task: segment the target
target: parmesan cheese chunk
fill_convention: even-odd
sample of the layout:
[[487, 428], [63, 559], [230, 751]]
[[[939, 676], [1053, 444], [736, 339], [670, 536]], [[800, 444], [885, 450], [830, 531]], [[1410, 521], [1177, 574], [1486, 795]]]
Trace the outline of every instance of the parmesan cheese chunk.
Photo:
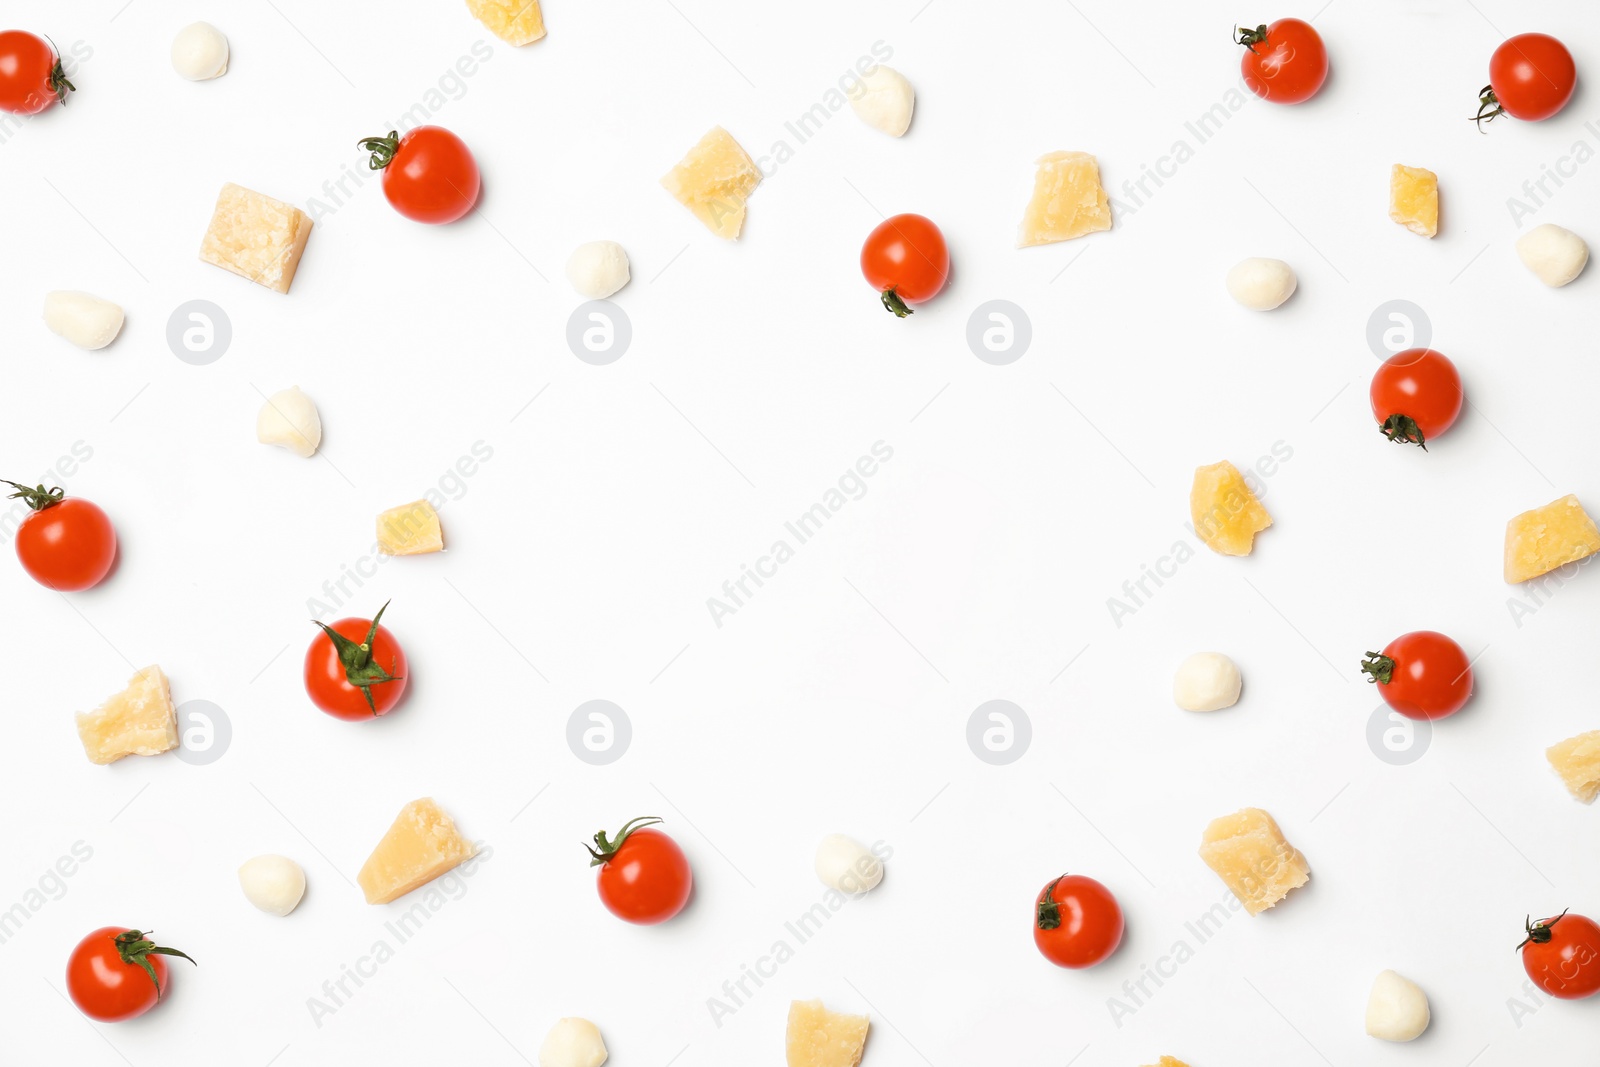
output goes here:
[[1093, 232], [1109, 230], [1113, 224], [1109, 201], [1101, 183], [1097, 160], [1093, 155], [1081, 152], [1059, 151], [1041, 157], [1036, 161], [1035, 188], [1019, 229], [1018, 248], [1071, 240]]
[[1437, 234], [1439, 213], [1438, 177], [1430, 170], [1396, 164], [1392, 166], [1389, 213], [1392, 220], [1414, 233], [1431, 238]]
[[369, 904], [388, 903], [441, 876], [476, 854], [475, 847], [460, 834], [450, 817], [430, 798], [422, 798], [406, 805], [362, 867], [357, 879]]
[[88, 759], [93, 763], [101, 765], [109, 764], [129, 755], [155, 755], [174, 749], [179, 745], [175, 708], [171, 699], [169, 683], [159, 666], [152, 665], [136, 673], [123, 691], [109, 698], [92, 712], [78, 713], [76, 717], [77, 728]]
[[384, 511], [377, 518], [377, 535], [380, 553], [391, 556], [407, 556], [437, 552], [443, 549], [442, 530], [438, 513], [428, 501], [424, 499]]
[[730, 240], [739, 238], [745, 218], [747, 199], [761, 181], [761, 173], [747, 153], [727, 131], [719, 126], [710, 130], [662, 180], [660, 184], [717, 236]]
[[1309, 879], [1309, 869], [1302, 854], [1288, 844], [1272, 817], [1262, 809], [1246, 808], [1236, 813], [1213, 820], [1204, 832], [1200, 856], [1218, 875], [1252, 917], [1271, 908], [1292, 890], [1306, 884]]
[[1188, 1065], [1173, 1057], [1163, 1055], [1158, 1063], [1154, 1065], [1150, 1065], [1150, 1067], [1188, 1067]]
[[1600, 552], [1600, 532], [1575, 495], [1568, 495], [1547, 505], [1520, 514], [1508, 522], [1504, 553], [1504, 579], [1512, 584], [1526, 581]]
[[1583, 733], [1567, 739], [1547, 749], [1546, 754], [1548, 760], [1574, 798], [1587, 804], [1593, 802], [1600, 793], [1600, 730]]
[[288, 293], [313, 225], [312, 220], [298, 208], [228, 182], [223, 186], [200, 250], [201, 259], [280, 293]]
[[819, 999], [807, 1002], [796, 1001], [791, 1003], [786, 1030], [786, 1067], [856, 1067], [861, 1062], [869, 1028], [869, 1018], [830, 1012]]
[[543, 38], [546, 34], [539, 0], [466, 0], [470, 13], [495, 35], [513, 46], [523, 46]]
[[1271, 526], [1273, 520], [1251, 489], [1242, 474], [1230, 461], [1197, 468], [1191, 491], [1191, 516], [1195, 533], [1209, 547], [1222, 555], [1241, 556], [1252, 553], [1255, 534]]

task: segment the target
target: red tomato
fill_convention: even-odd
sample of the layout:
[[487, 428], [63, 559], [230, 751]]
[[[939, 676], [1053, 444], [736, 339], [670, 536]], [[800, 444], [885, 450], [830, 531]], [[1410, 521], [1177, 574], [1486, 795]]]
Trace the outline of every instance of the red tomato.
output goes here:
[[46, 489], [41, 485], [31, 488], [1, 479], [0, 484], [10, 485], [17, 490], [8, 497], [23, 499], [32, 510], [17, 528], [15, 548], [25, 570], [38, 583], [56, 591], [81, 591], [95, 586], [107, 576], [116, 558], [117, 540], [114, 528], [103, 510], [85, 499], [66, 499], [62, 488]]
[[598, 866], [597, 886], [603, 905], [617, 917], [639, 925], [659, 924], [677, 915], [688, 902], [693, 886], [692, 872], [686, 857], [674, 840], [658, 830], [644, 828], [662, 821], [654, 816], [631, 820], [619, 831], [613, 843], [603, 831], [595, 835], [596, 848], [587, 846], [592, 858], [591, 866]]
[[1253, 29], [1238, 28], [1234, 40], [1248, 50], [1241, 60], [1242, 75], [1248, 88], [1259, 97], [1275, 103], [1296, 104], [1309, 99], [1319, 91], [1325, 81], [1329, 67], [1326, 48], [1319, 34], [1309, 23], [1296, 18], [1286, 18]]
[[117, 1022], [137, 1017], [156, 1005], [168, 987], [168, 966], [163, 956], [172, 955], [196, 962], [180, 950], [157, 946], [144, 932], [123, 927], [109, 926], [95, 930], [80, 941], [69, 958], [66, 977], [69, 994], [76, 1005], [86, 1016], [104, 1022]]
[[902, 214], [887, 219], [871, 232], [861, 251], [861, 268], [866, 279], [880, 294], [885, 308], [901, 318], [913, 313], [907, 305], [923, 303], [938, 294], [947, 283], [949, 271], [949, 252], [944, 238], [938, 227], [926, 217], [915, 214]]
[[1526, 972], [1535, 984], [1552, 996], [1563, 999], [1583, 999], [1600, 991], [1600, 925], [1586, 917], [1564, 912], [1558, 916], [1535, 923], [1525, 922], [1527, 937], [1519, 946]]
[[1574, 93], [1576, 82], [1575, 63], [1568, 49], [1556, 38], [1540, 33], [1527, 33], [1508, 38], [1493, 53], [1490, 64], [1490, 84], [1481, 91], [1479, 112], [1475, 118], [1480, 124], [1503, 114], [1530, 121], [1547, 119], [1564, 108]]
[[67, 78], [56, 52], [46, 40], [25, 31], [10, 30], [0, 32], [0, 110], [29, 116], [42, 111], [58, 100], [65, 104], [68, 92], [76, 89]]
[[371, 152], [370, 169], [383, 171], [383, 190], [391, 205], [404, 216], [419, 222], [438, 224], [453, 222], [470, 212], [477, 200], [480, 189], [480, 173], [471, 152], [460, 138], [446, 129], [434, 126], [420, 126], [401, 136], [394, 130], [385, 137], [367, 138], [358, 143], [360, 147]]
[[1106, 960], [1118, 947], [1124, 931], [1123, 914], [1115, 898], [1105, 886], [1091, 878], [1079, 875], [1064, 875], [1047, 884], [1035, 900], [1033, 934], [1037, 948], [1047, 959], [1061, 967], [1076, 969], [1091, 967]]
[[1426, 449], [1426, 443], [1449, 429], [1457, 419], [1464, 402], [1464, 392], [1460, 376], [1454, 364], [1443, 354], [1430, 349], [1410, 349], [1392, 356], [1383, 363], [1373, 377], [1370, 389], [1371, 406], [1382, 433], [1392, 441], [1414, 443]]
[[371, 621], [358, 618], [341, 619], [330, 626], [317, 622], [323, 631], [309, 646], [304, 663], [304, 686], [313, 703], [329, 715], [349, 721], [367, 720], [387, 713], [399, 702], [406, 689], [407, 661], [403, 651], [392, 633], [378, 623], [387, 607], [387, 602]]
[[1462, 647], [1445, 635], [1434, 631], [1417, 631], [1402, 635], [1389, 643], [1381, 652], [1368, 652], [1361, 668], [1371, 681], [1380, 685], [1383, 698], [1396, 712], [1413, 719], [1439, 719], [1460, 711], [1473, 693], [1473, 677], [1469, 660]]

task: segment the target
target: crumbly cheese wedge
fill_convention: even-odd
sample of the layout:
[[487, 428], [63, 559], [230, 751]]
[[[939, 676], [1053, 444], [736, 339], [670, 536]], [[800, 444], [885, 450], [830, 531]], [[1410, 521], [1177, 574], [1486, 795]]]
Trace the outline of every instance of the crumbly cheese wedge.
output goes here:
[[1593, 802], [1600, 793], [1600, 729], [1577, 735], [1550, 747], [1546, 752], [1547, 758], [1573, 797], [1587, 804]]
[[1303, 886], [1309, 879], [1309, 869], [1302, 854], [1288, 844], [1272, 817], [1262, 809], [1246, 808], [1236, 813], [1213, 820], [1204, 833], [1199, 855], [1219, 876], [1252, 916], [1273, 907], [1293, 889]]
[[1417, 234], [1431, 238], [1437, 234], [1439, 211], [1438, 180], [1433, 171], [1396, 164], [1392, 166], [1389, 212], [1391, 219]]
[[1084, 152], [1060, 151], [1041, 156], [1036, 162], [1035, 189], [1019, 229], [1018, 248], [1071, 240], [1093, 232], [1109, 230], [1113, 224], [1108, 197], [1102, 187], [1096, 157]]
[[1197, 468], [1191, 492], [1191, 516], [1195, 533], [1207, 546], [1220, 554], [1241, 556], [1251, 554], [1255, 534], [1271, 526], [1273, 519], [1256, 497], [1241, 473], [1230, 461], [1222, 462]]
[[669, 173], [661, 179], [661, 185], [696, 216], [713, 233], [725, 239], [737, 239], [742, 231], [748, 197], [761, 181], [761, 173], [747, 153], [727, 131], [719, 126], [709, 131]]
[[1568, 495], [1542, 507], [1525, 512], [1510, 520], [1507, 527], [1504, 554], [1504, 579], [1512, 584], [1526, 581], [1600, 552], [1600, 532], [1575, 495]]
[[431, 553], [443, 550], [442, 530], [438, 514], [431, 504], [425, 499], [384, 511], [377, 517], [377, 535], [380, 553], [392, 556], [405, 556]]
[[539, 0], [465, 0], [470, 13], [499, 38], [514, 46], [522, 46], [543, 38], [546, 33]]
[[856, 1067], [861, 1062], [869, 1028], [869, 1018], [832, 1012], [826, 1009], [820, 999], [806, 1002], [796, 1001], [791, 1003], [786, 1030], [786, 1049], [787, 1067]]
[[1188, 1067], [1188, 1065], [1173, 1057], [1163, 1055], [1157, 1065], [1151, 1065], [1151, 1067]]
[[202, 260], [246, 278], [278, 293], [288, 293], [313, 225], [311, 218], [296, 207], [228, 182], [223, 186], [200, 250]]
[[129, 755], [155, 755], [174, 749], [179, 743], [175, 711], [167, 679], [159, 666], [153, 665], [136, 672], [123, 691], [109, 698], [93, 711], [76, 714], [77, 728], [88, 759], [95, 764], [109, 764]]
[[387, 903], [441, 876], [476, 854], [474, 846], [460, 834], [451, 818], [430, 798], [422, 798], [406, 805], [362, 867], [357, 879], [369, 904]]

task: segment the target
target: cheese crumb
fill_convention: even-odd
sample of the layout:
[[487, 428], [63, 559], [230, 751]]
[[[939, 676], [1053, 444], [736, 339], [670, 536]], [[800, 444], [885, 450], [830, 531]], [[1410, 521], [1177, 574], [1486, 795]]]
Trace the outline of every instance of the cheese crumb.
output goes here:
[[1600, 795], [1600, 729], [1580, 734], [1562, 741], [1546, 750], [1548, 760], [1574, 798], [1586, 804], [1591, 803]]
[[1504, 552], [1504, 580], [1511, 584], [1523, 582], [1587, 558], [1600, 551], [1600, 532], [1575, 495], [1568, 495], [1549, 504], [1523, 513], [1510, 520], [1507, 527]]
[[1097, 160], [1092, 154], [1070, 151], [1057, 151], [1037, 159], [1034, 192], [1019, 229], [1018, 248], [1071, 240], [1093, 232], [1109, 230], [1113, 224], [1109, 202], [1101, 183]]
[[1240, 901], [1249, 915], [1254, 916], [1274, 906], [1292, 890], [1306, 884], [1309, 879], [1309, 870], [1303, 855], [1289, 844], [1270, 815], [1261, 809], [1247, 808], [1236, 813], [1213, 820], [1204, 832], [1200, 855]]
[[466, 0], [469, 12], [494, 34], [509, 44], [519, 47], [542, 39], [546, 34], [539, 0]]
[[379, 549], [382, 554], [392, 556], [406, 556], [432, 553], [443, 550], [442, 530], [438, 513], [425, 498], [414, 502], [387, 510], [379, 515], [377, 521], [377, 534]]
[[1439, 211], [1438, 178], [1431, 170], [1394, 164], [1391, 171], [1390, 204], [1390, 218], [1414, 233], [1431, 238], [1437, 234]]
[[78, 713], [76, 717], [77, 728], [87, 756], [92, 763], [106, 765], [130, 755], [155, 755], [177, 748], [179, 744], [175, 708], [171, 698], [168, 680], [159, 666], [153, 665], [135, 673], [124, 690], [109, 698], [92, 712]]
[[832, 1012], [826, 1009], [820, 999], [807, 1002], [792, 1001], [788, 1017], [786, 1036], [786, 1067], [856, 1067], [861, 1061], [869, 1028], [869, 1018]]
[[707, 133], [659, 183], [717, 236], [731, 240], [739, 238], [745, 218], [747, 199], [762, 180], [761, 173], [744, 149], [726, 130], [718, 126]]
[[1255, 534], [1271, 526], [1273, 520], [1238, 469], [1229, 461], [1197, 468], [1191, 491], [1191, 517], [1194, 530], [1203, 543], [1221, 555], [1242, 556], [1252, 553]]
[[279, 293], [288, 293], [312, 229], [312, 220], [296, 207], [228, 182], [222, 188], [200, 250], [201, 259]]

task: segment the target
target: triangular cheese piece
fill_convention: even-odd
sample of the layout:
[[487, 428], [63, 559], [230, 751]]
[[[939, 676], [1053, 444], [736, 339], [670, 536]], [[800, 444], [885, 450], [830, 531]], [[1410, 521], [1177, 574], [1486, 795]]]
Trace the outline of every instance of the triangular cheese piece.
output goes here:
[[745, 217], [747, 199], [762, 180], [761, 172], [741, 145], [725, 130], [719, 126], [710, 130], [662, 180], [660, 184], [717, 236], [731, 240], [739, 238]]
[[358, 881], [369, 904], [388, 903], [446, 873], [476, 854], [474, 846], [460, 834], [451, 818], [430, 798], [423, 798], [407, 804], [359, 871]]
[[869, 1029], [869, 1018], [832, 1012], [826, 1009], [820, 999], [807, 1002], [792, 1001], [788, 1017], [786, 1037], [787, 1067], [857, 1067], [861, 1061]]
[[179, 747], [175, 708], [171, 700], [169, 682], [159, 666], [153, 665], [135, 673], [123, 691], [109, 698], [92, 712], [78, 713], [76, 717], [77, 728], [87, 756], [95, 764], [106, 765], [129, 755], [155, 755]]

